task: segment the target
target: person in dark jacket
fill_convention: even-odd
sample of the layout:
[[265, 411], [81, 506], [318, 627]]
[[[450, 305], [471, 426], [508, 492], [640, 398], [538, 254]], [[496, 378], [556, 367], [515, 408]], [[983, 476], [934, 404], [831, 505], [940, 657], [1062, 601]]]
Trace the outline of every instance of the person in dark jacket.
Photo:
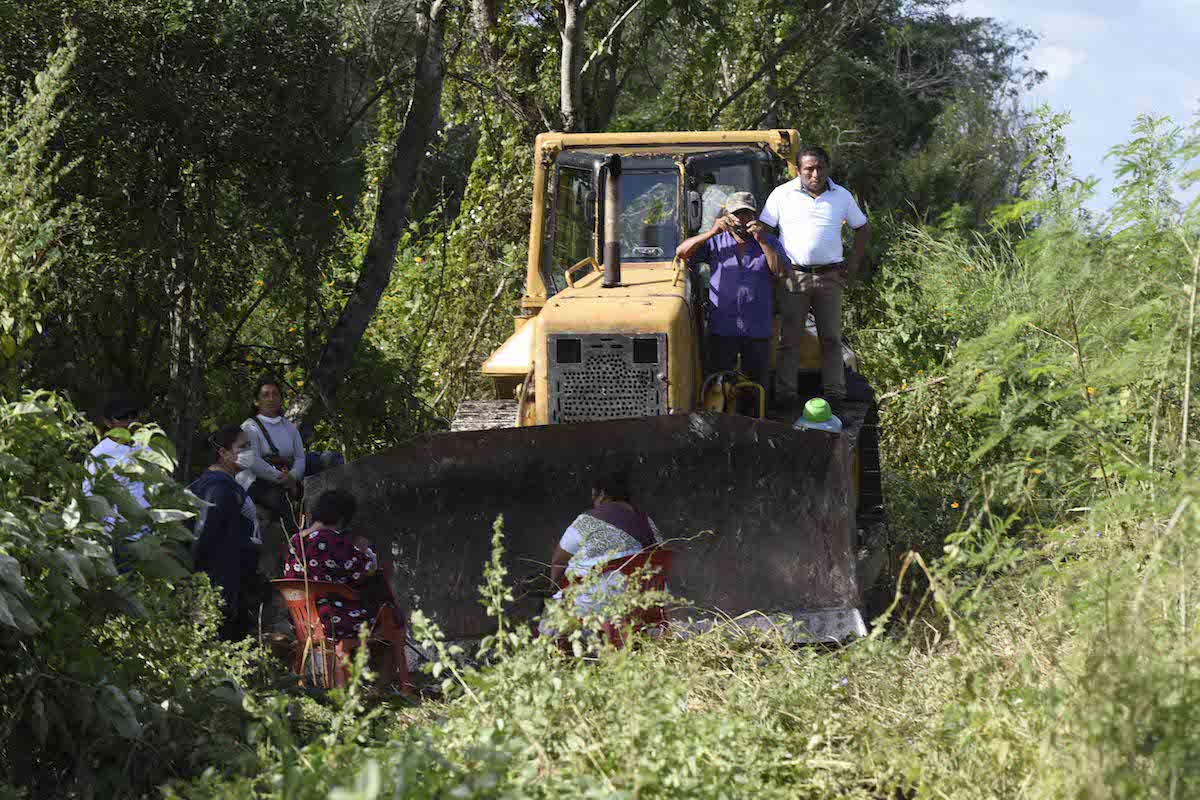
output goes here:
[[187, 488], [206, 503], [196, 523], [193, 556], [195, 571], [206, 573], [213, 584], [219, 587], [224, 601], [224, 621], [219, 630], [220, 637], [229, 641], [243, 638], [251, 632], [255, 601], [259, 599], [257, 568], [261, 539], [258, 532], [254, 503], [234, 478], [253, 456], [247, 434], [238, 425], [229, 425], [216, 432], [209, 440], [213, 453], [213, 462], [203, 474]]

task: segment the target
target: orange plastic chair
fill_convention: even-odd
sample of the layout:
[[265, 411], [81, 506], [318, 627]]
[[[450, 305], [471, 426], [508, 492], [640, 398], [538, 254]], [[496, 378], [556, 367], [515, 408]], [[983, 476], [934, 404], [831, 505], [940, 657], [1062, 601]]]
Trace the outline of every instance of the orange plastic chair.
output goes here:
[[[333, 639], [326, 634], [315, 603], [322, 597], [337, 597], [354, 602], [359, 602], [359, 593], [354, 589], [341, 583], [290, 579], [275, 579], [270, 581], [284, 599], [297, 634], [294, 670], [303, 680], [306, 676], [315, 684], [324, 688], [345, 687], [349, 679], [347, 666], [359, 644], [359, 639]], [[404, 645], [405, 635], [403, 620], [390, 606], [384, 606], [374, 620], [368, 643], [385, 643], [391, 647], [396, 668], [390, 682], [398, 682], [403, 692], [410, 690]]]
[[[601, 573], [619, 572], [628, 576], [648, 566], [652, 574], [642, 574], [639, 586], [640, 591], [665, 591], [669, 572], [673, 557], [673, 551], [660, 547], [645, 549], [634, 555], [615, 558], [605, 563], [601, 568]], [[603, 624], [603, 630], [612, 645], [620, 650], [625, 644], [625, 630], [630, 627], [636, 632], [657, 628], [665, 633], [669, 623], [665, 610], [662, 606], [638, 610], [615, 624], [607, 622]], [[564, 576], [563, 589], [573, 584], [582, 582], [582, 577]]]

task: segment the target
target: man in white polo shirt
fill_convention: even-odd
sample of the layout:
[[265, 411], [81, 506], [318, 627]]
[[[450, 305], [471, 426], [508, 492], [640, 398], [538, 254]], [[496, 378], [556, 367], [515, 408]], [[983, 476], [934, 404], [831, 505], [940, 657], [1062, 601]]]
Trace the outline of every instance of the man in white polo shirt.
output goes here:
[[[824, 398], [834, 400], [845, 399], [846, 389], [841, 340], [842, 294], [849, 280], [861, 270], [867, 241], [870, 235], [869, 223], [850, 192], [829, 179], [830, 157], [820, 147], [805, 147], [800, 154], [800, 176], [774, 189], [759, 216], [761, 223], [777, 228], [785, 252], [794, 268], [783, 284], [784, 289], [779, 298], [782, 326], [777, 375], [777, 397], [785, 402], [798, 396], [799, 348], [810, 308], [814, 314], [822, 355], [822, 381]], [[853, 247], [848, 261], [843, 255], [842, 224], [848, 224], [855, 232]]]

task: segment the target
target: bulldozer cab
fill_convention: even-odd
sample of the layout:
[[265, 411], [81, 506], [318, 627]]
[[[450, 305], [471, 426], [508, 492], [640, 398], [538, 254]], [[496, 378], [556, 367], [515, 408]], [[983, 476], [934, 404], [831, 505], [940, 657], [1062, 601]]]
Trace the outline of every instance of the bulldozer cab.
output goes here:
[[[751, 191], [761, 208], [772, 189], [788, 177], [790, 163], [766, 144], [698, 148], [694, 146], [656, 147], [651, 154], [625, 150], [621, 189], [620, 222], [621, 261], [627, 264], [670, 262], [677, 246], [686, 238], [711, 227], [730, 193]], [[556, 157], [548, 188], [549, 199], [543, 238], [545, 243], [539, 270], [548, 298], [569, 287], [564, 271], [590, 257], [602, 261], [604, 219], [603, 174], [604, 162], [617, 148], [603, 149], [562, 150]]]

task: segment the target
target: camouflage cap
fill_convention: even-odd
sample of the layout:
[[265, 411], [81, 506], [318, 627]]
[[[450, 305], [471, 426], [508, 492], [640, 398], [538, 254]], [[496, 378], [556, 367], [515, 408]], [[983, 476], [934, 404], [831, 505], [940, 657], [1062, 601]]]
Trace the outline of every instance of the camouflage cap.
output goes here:
[[758, 213], [755, 199], [752, 193], [743, 191], [744, 192], [736, 192], [728, 196], [725, 202], [725, 209], [727, 213], [732, 214], [741, 210], [747, 210]]

